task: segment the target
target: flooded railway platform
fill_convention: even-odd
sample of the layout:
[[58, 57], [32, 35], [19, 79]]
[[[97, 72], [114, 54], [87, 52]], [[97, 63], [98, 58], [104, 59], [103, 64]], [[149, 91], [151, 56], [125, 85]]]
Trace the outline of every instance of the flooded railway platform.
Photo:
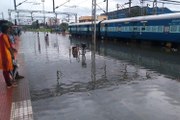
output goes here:
[[[180, 120], [180, 52], [166, 52], [163, 48], [138, 46], [128, 45], [104, 41], [98, 41], [96, 47], [96, 52], [91, 51], [91, 47], [92, 45], [90, 40], [71, 38], [67, 35], [49, 34], [47, 38], [45, 33], [39, 33], [27, 32], [21, 35], [21, 41], [20, 52], [24, 60], [24, 65], [28, 74], [26, 77], [29, 81], [31, 99], [34, 117], [35, 120], [117, 120]], [[86, 45], [85, 51], [82, 51], [82, 43]], [[91, 56], [95, 53], [94, 57]], [[73, 46], [76, 50], [74, 51]]]

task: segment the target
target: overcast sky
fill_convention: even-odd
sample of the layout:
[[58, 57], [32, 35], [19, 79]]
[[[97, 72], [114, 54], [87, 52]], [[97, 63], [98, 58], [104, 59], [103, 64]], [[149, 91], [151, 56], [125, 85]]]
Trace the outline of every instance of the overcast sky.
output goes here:
[[[65, 5], [62, 6], [55, 10], [59, 12], [70, 12], [77, 13], [79, 18], [79, 16], [87, 15], [91, 15], [92, 1], [93, 0], [70, 0], [70, 2], [66, 2], [69, 0], [54, 0], [55, 2], [55, 6], [58, 6], [63, 4]], [[37, 10], [43, 10], [43, 5], [41, 0], [27, 0], [27, 2], [26, 2], [21, 5], [16, 8], [18, 9]], [[8, 19], [8, 9], [14, 9], [14, 0], [1, 0], [0, 13], [0, 18], [2, 18], [2, 13], [4, 14], [4, 18], [7, 19]], [[128, 2], [128, 0], [109, 0], [109, 11], [117, 10], [116, 9], [116, 4], [118, 4], [123, 5], [123, 4]], [[45, 10], [48, 11], [52, 11], [53, 9], [53, 0], [45, 0], [44, 5]], [[172, 5], [166, 4], [163, 6], [168, 7], [172, 10], [180, 11], [180, 5]], [[103, 0], [96, 0], [99, 7], [100, 6], [104, 11], [106, 7], [106, 3], [102, 1], [105, 1]], [[139, 5], [140, 5], [140, 0], [132, 0], [132, 6]], [[97, 14], [103, 13], [103, 12], [98, 6], [97, 9]], [[16, 0], [16, 4], [18, 4], [24, 1], [25, 0]], [[158, 7], [162, 7], [162, 3], [158, 3]], [[152, 6], [152, 2], [148, 2], [150, 5], [151, 8]], [[126, 8], [129, 6], [127, 5], [123, 6]], [[146, 5], [147, 3], [146, 1], [146, 3], [143, 4]], [[180, 0], [176, 0], [176, 1], [180, 1]], [[63, 3], [67, 3], [65, 4]], [[32, 3], [33, 2], [35, 3]], [[13, 15], [12, 16], [13, 18]]]

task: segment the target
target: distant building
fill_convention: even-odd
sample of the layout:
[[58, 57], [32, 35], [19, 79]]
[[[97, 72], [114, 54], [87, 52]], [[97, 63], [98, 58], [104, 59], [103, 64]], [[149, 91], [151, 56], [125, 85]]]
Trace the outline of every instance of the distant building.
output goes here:
[[[91, 22], [93, 20], [92, 17], [93, 16], [82, 16], [80, 17], [79, 18], [79, 22]], [[107, 16], [103, 15], [99, 15], [101, 16], [97, 16], [97, 20], [99, 21], [108, 19], [107, 18]]]
[[79, 22], [91, 22], [92, 20], [92, 16], [83, 16], [79, 17]]
[[[142, 8], [139, 6], [135, 6], [130, 8], [130, 14], [129, 12], [129, 8], [122, 9], [110, 12], [108, 12], [108, 19], [114, 19], [123, 18], [130, 17], [139, 16], [146, 15], [161, 14], [168, 13], [172, 13], [174, 12], [169, 9], [165, 7], [161, 8], [158, 7], [156, 8], [142, 7]], [[100, 15], [105, 15], [104, 13]]]
[[60, 19], [53, 18], [49, 18], [47, 24], [49, 26], [59, 25], [60, 23]]
[[99, 15], [101, 16], [97, 16], [97, 20], [99, 21], [106, 20], [108, 19], [106, 15]]

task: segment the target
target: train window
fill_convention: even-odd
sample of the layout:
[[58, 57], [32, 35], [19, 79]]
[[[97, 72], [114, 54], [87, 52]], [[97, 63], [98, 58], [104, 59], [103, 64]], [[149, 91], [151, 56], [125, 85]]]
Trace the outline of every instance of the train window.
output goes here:
[[146, 26], [146, 31], [149, 32], [150, 32], [150, 26]]
[[131, 31], [133, 31], [133, 27], [131, 26], [129, 27], [129, 31], [133, 32]]
[[143, 27], [140, 29], [144, 31], [145, 29], [145, 27]]
[[124, 24], [128, 24], [130, 23], [126, 21], [125, 23], [124, 21]]
[[121, 31], [121, 27], [118, 27], [118, 31]]
[[152, 32], [156, 32], [157, 31], [156, 26], [152, 26], [152, 30], [151, 28]]
[[169, 26], [165, 26], [164, 28], [164, 32], [169, 32]]
[[133, 30], [137, 30], [137, 27], [134, 27]]
[[158, 32], [163, 32], [163, 26], [158, 26]]
[[170, 32], [177, 32], [178, 31], [177, 27], [178, 28], [176, 25], [172, 25], [171, 27], [170, 25]]
[[105, 25], [106, 24], [101, 24], [101, 27], [104, 27]]

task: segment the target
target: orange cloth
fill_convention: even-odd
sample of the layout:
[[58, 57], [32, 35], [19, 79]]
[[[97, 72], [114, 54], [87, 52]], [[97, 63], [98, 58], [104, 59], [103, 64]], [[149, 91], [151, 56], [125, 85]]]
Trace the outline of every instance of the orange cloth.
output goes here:
[[7, 34], [2, 34], [4, 33], [0, 34], [0, 69], [5, 70], [3, 71], [8, 71], [13, 70], [13, 67], [12, 58], [11, 54], [9, 50], [11, 47], [9, 40], [9, 38]]

